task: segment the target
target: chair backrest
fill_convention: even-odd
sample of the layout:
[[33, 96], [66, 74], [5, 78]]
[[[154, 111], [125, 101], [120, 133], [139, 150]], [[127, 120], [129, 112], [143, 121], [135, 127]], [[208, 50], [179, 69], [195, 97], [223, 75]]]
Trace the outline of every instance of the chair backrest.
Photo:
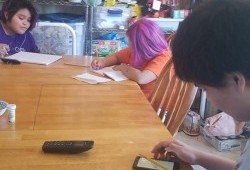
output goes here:
[[157, 113], [160, 118], [172, 135], [174, 135], [178, 130], [191, 106], [196, 94], [197, 89], [193, 83], [188, 83], [183, 81], [179, 79], [175, 76], [174, 71], [172, 60], [169, 60], [163, 69], [157, 80], [154, 88], [149, 98], [149, 100], [152, 106]]
[[72, 27], [67, 24], [63, 23], [43, 22], [38, 22], [37, 25], [31, 32], [35, 40], [37, 45], [42, 53], [48, 54], [63, 55], [76, 55], [76, 34]]

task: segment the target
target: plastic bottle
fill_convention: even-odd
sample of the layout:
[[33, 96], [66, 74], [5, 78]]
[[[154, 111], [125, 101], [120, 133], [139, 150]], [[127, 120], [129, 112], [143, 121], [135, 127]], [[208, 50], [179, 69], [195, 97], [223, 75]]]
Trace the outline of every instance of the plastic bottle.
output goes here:
[[9, 112], [8, 115], [8, 119], [10, 123], [14, 123], [15, 121], [15, 115], [16, 105], [14, 104], [8, 104], [7, 108]]

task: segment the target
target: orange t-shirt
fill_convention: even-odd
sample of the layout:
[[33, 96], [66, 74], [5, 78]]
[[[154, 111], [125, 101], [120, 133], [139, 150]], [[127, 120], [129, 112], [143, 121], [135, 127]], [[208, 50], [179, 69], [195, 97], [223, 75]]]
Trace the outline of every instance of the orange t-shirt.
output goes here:
[[[146, 70], [148, 70], [154, 73], [157, 77], [159, 76], [161, 71], [167, 62], [171, 57], [171, 52], [166, 50], [167, 51], [164, 51], [158, 55], [150, 61], [143, 61], [139, 68], [141, 71]], [[133, 65], [134, 61], [134, 57], [132, 56], [131, 51], [129, 48], [124, 48], [126, 49], [121, 50], [116, 53], [116, 55], [121, 63], [125, 63], [128, 64]], [[140, 85], [141, 88], [146, 97], [148, 98], [155, 84], [156, 80], [153, 81], [146, 84]]]

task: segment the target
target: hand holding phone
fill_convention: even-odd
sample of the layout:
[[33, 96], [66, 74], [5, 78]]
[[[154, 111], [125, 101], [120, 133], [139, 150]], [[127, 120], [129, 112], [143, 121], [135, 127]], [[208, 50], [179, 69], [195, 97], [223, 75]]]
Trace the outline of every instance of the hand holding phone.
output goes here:
[[[152, 163], [146, 159], [140, 156], [137, 156], [135, 159], [134, 163], [133, 164], [133, 169], [142, 170], [161, 170], [161, 168], [156, 165]], [[165, 167], [170, 170], [174, 170], [179, 168], [179, 163], [175, 162], [172, 162], [160, 160], [153, 160], [156, 161]]]

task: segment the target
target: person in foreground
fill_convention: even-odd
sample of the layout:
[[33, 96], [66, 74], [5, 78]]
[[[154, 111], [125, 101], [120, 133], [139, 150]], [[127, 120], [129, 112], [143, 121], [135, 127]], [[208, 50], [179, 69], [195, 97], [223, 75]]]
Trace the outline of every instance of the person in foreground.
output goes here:
[[0, 13], [0, 54], [3, 56], [11, 55], [21, 51], [34, 52], [40, 53], [38, 52], [40, 52], [35, 42], [33, 37], [29, 31], [30, 31], [35, 27], [38, 16], [36, 10], [32, 4], [29, 0], [8, 0], [3, 3], [2, 9]]
[[[250, 1], [246, 0], [210, 0], [202, 3], [194, 10], [192, 14], [185, 19], [178, 29], [173, 44], [173, 61], [175, 68], [176, 75], [184, 81], [193, 82], [206, 91], [208, 99], [215, 107], [227, 113], [239, 121], [250, 121], [250, 30]], [[207, 169], [216, 170], [230, 170], [234, 169], [243, 170], [250, 170], [250, 141], [248, 140], [247, 144], [238, 161], [231, 160], [208, 153], [204, 153], [174, 139], [171, 141], [163, 141], [157, 144], [151, 151], [155, 158], [166, 158], [166, 152], [173, 152], [182, 160], [194, 165], [195, 164], [200, 165]]]
[[112, 69], [121, 71], [127, 78], [136, 82], [139, 84], [146, 97], [148, 97], [152, 90], [156, 80], [165, 64], [171, 58], [171, 54], [168, 50], [168, 46], [163, 32], [157, 24], [150, 20], [145, 18], [142, 18], [131, 25], [128, 29], [126, 33], [129, 41], [129, 47], [119, 51], [104, 58], [98, 58], [93, 60], [91, 65], [93, 69], [100, 69], [104, 67], [115, 65]]

